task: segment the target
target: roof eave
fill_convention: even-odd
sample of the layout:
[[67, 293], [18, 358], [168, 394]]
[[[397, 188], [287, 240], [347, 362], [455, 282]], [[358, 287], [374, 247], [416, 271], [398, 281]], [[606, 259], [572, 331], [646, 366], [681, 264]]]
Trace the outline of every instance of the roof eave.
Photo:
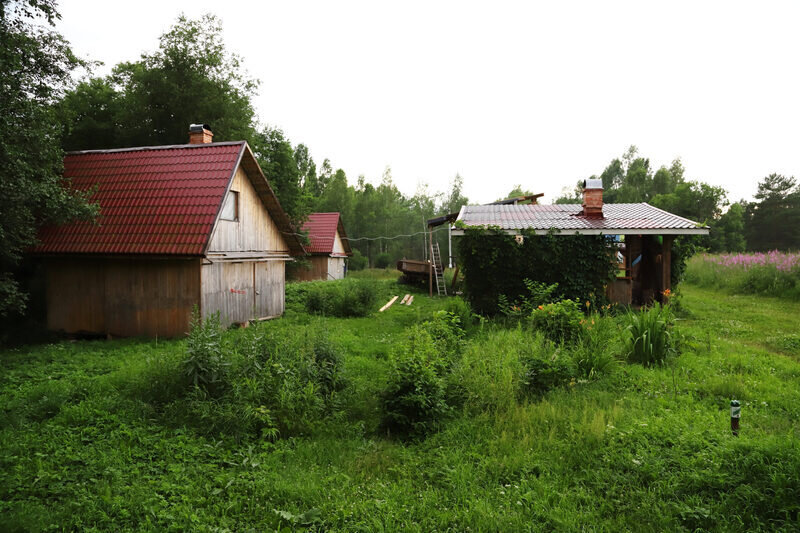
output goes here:
[[[663, 229], [653, 228], [596, 228], [574, 229], [559, 229], [555, 228], [547, 229], [529, 229], [525, 228], [509, 229], [501, 229], [500, 231], [510, 235], [516, 235], [523, 231], [540, 235], [546, 235], [550, 233], [565, 235], [709, 235], [709, 228], [704, 227], [702, 228], [667, 228]], [[453, 228], [451, 234], [454, 236], [459, 236], [464, 234], [465, 230], [461, 228]], [[471, 226], [467, 229], [489, 229], [482, 226]]]

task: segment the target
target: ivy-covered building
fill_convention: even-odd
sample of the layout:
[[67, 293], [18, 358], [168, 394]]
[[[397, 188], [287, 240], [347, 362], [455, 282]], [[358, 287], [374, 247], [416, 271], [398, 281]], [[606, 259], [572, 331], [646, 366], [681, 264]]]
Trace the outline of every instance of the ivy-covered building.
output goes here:
[[[645, 203], [603, 204], [602, 180], [585, 180], [582, 204], [538, 205], [485, 205], [463, 206], [452, 229], [452, 236], [472, 236], [467, 246], [461, 246], [461, 260], [466, 276], [484, 277], [487, 283], [520, 285], [524, 278], [536, 280], [538, 271], [543, 281], [558, 282], [564, 287], [574, 285], [574, 278], [597, 277], [596, 284], [604, 284], [607, 298], [614, 303], [640, 305], [662, 300], [671, 288], [673, 242], [677, 235], [707, 235], [710, 228]], [[502, 252], [496, 248], [514, 242], [520, 251]], [[469, 254], [486, 257], [463, 257], [465, 248]], [[510, 267], [518, 270], [518, 276], [509, 271]], [[493, 262], [494, 267], [480, 267]]]

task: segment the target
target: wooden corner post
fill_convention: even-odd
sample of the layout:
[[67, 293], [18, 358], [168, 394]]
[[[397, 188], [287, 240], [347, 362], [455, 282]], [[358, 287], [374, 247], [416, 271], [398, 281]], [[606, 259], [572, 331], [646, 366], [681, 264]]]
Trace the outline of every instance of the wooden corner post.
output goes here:
[[671, 289], [671, 250], [674, 237], [673, 235], [663, 235], [662, 252], [662, 261], [661, 268], [662, 266], [661, 281], [662, 281], [660, 290], [662, 303], [667, 303], [667, 298], [664, 297], [665, 292]]

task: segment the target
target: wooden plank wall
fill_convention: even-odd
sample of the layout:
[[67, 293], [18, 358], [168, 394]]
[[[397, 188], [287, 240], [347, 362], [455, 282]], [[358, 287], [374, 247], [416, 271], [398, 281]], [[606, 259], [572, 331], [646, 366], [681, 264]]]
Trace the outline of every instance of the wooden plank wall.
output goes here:
[[308, 269], [301, 267], [297, 268], [294, 273], [293, 278], [299, 281], [308, 281], [328, 279], [327, 275], [328, 269], [328, 261], [329, 257], [327, 255], [323, 256], [313, 256], [307, 257], [311, 267]]
[[219, 220], [210, 241], [208, 252], [279, 252], [288, 253], [288, 245], [259, 197], [243, 169], [238, 168], [231, 186], [231, 190], [239, 192], [239, 221]]
[[262, 318], [278, 316], [283, 314], [285, 305], [285, 263], [282, 261], [268, 261], [254, 263], [256, 287], [256, 316], [253, 318]]
[[48, 328], [72, 333], [93, 333], [120, 336], [181, 337], [188, 331], [192, 308], [200, 303], [200, 259], [185, 260], [64, 258], [47, 260], [47, 280]]
[[338, 229], [335, 234], [334, 245], [332, 251], [333, 254], [344, 254], [345, 251], [342, 240], [338, 231]]
[[208, 317], [219, 310], [221, 323], [225, 326], [235, 323], [245, 322], [254, 317], [255, 300], [253, 262], [217, 262], [202, 265], [202, 317]]
[[328, 279], [344, 279], [344, 257], [329, 257], [327, 266], [328, 270]]

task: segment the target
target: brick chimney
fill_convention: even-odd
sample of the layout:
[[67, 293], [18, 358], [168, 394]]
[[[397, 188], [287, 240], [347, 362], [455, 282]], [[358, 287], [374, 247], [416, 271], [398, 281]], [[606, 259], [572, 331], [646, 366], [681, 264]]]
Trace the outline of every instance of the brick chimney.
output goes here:
[[213, 134], [207, 124], [191, 124], [189, 128], [189, 144], [204, 144], [212, 142]]
[[583, 184], [583, 208], [582, 215], [587, 218], [603, 218], [603, 188], [601, 179], [586, 179]]

